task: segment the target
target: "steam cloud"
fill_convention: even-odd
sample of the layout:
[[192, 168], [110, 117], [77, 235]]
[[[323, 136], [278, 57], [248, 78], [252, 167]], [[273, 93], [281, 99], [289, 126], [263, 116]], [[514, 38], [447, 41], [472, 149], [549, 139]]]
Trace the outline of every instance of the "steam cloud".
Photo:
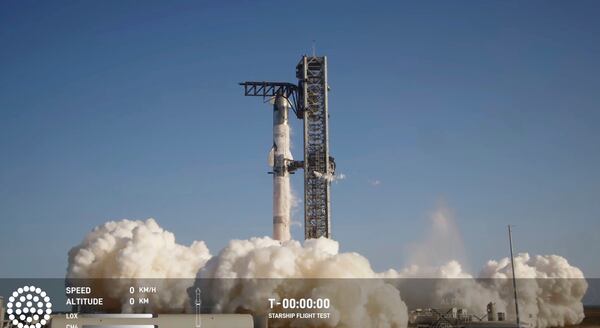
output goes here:
[[[161, 293], [146, 295], [152, 298], [153, 310], [175, 312], [190, 311], [187, 289], [194, 283], [194, 278], [264, 278], [270, 278], [267, 283], [259, 284], [251, 288], [244, 288], [234, 279], [222, 279], [230, 283], [220, 283], [203, 290], [203, 296], [209, 297], [216, 312], [235, 312], [240, 311], [260, 314], [268, 312], [266, 299], [288, 297], [330, 298], [332, 307], [327, 311], [333, 314], [327, 321], [280, 322], [290, 326], [369, 327], [406, 327], [408, 316], [406, 304], [428, 304], [435, 306], [448, 307], [447, 299], [453, 306], [467, 308], [471, 314], [484, 314], [487, 302], [495, 302], [499, 311], [506, 311], [509, 317], [514, 306], [512, 295], [511, 266], [508, 258], [488, 261], [477, 277], [465, 272], [458, 261], [451, 260], [441, 265], [414, 264], [398, 271], [374, 272], [366, 258], [356, 253], [340, 253], [338, 242], [328, 239], [279, 242], [268, 237], [245, 240], [233, 240], [215, 256], [211, 256], [204, 242], [195, 242], [188, 246], [178, 245], [173, 234], [163, 229], [152, 219], [144, 221], [125, 220], [105, 223], [91, 231], [80, 244], [69, 252], [67, 278], [191, 278], [187, 280], [163, 280], [170, 286], [161, 286]], [[583, 318], [583, 307], [581, 301], [588, 286], [580, 269], [570, 265], [566, 259], [557, 255], [537, 256], [522, 253], [514, 258], [519, 287], [519, 302], [522, 320], [540, 328], [578, 324]], [[94, 289], [117, 300], [123, 311], [133, 310], [127, 303], [129, 283], [112, 280]], [[411, 279], [396, 279], [398, 286], [384, 278], [425, 278], [437, 278], [436, 283], [425, 288], [411, 289]], [[432, 223], [448, 228], [448, 211], [437, 211], [433, 216]], [[366, 279], [367, 283], [358, 285], [346, 278]], [[444, 239], [442, 231], [455, 231], [441, 228], [435, 234]], [[297, 279], [295, 283], [286, 284], [283, 279]], [[319, 282], [317, 278], [342, 278]]]
[[342, 173], [339, 174], [323, 173], [317, 171], [313, 171], [314, 175], [318, 178], [326, 181], [330, 183], [345, 179], [346, 175]]
[[[490, 260], [481, 270], [477, 278], [465, 271], [459, 261], [449, 260], [444, 264], [438, 264], [449, 258], [464, 258], [464, 248], [461, 237], [451, 212], [442, 204], [431, 216], [431, 226], [423, 243], [415, 245], [412, 250], [416, 256], [411, 263], [415, 263], [400, 271], [388, 270], [381, 275], [387, 278], [429, 278], [434, 282], [433, 286], [419, 285], [416, 291], [408, 286], [399, 286], [404, 299], [410, 304], [427, 304], [431, 306], [446, 307], [450, 306], [466, 308], [470, 313], [480, 314], [486, 313], [486, 305], [490, 302], [496, 303], [497, 310], [511, 315], [515, 307], [512, 283], [512, 271], [510, 259], [506, 257], [498, 261]], [[581, 270], [569, 264], [566, 258], [556, 255], [537, 255], [532, 257], [527, 253], [520, 253], [515, 258], [515, 274], [518, 284], [520, 316], [522, 321], [539, 328], [554, 327], [579, 324], [584, 318], [582, 299], [588, 287], [587, 283]], [[408, 279], [400, 279], [402, 283]]]
[[[446, 266], [450, 261], [456, 261], [457, 263], [465, 263], [467, 259], [463, 240], [451, 210], [441, 201], [429, 217], [429, 227], [419, 243], [412, 244], [408, 246], [409, 251], [406, 255], [411, 265], [415, 265], [421, 267], [428, 266], [445, 270], [457, 268], [454, 265]], [[429, 271], [434, 269], [430, 267]]]
[[[336, 241], [324, 238], [307, 240], [302, 244], [297, 241], [280, 242], [265, 237], [246, 240], [234, 240], [216, 256], [210, 260], [200, 272], [200, 278], [272, 278], [258, 284], [258, 288], [240, 288], [240, 284], [235, 280], [217, 285], [209, 294], [215, 297], [211, 300], [217, 311], [227, 312], [241, 309], [257, 314], [265, 314], [269, 312], [268, 303], [264, 300], [275, 297], [279, 302], [283, 298], [330, 298], [332, 307], [326, 310], [332, 315], [324, 323], [322, 319], [293, 319], [289, 322], [276, 321], [274, 326], [281, 325], [294, 327], [309, 326], [348, 327], [405, 327], [407, 323], [407, 309], [397, 289], [392, 285], [376, 279], [358, 285], [346, 278], [376, 278], [377, 274], [372, 269], [367, 259], [356, 253], [339, 253], [339, 246]], [[298, 279], [291, 282], [281, 279]]]
[[[579, 324], [584, 318], [583, 306], [581, 301], [588, 287], [587, 283], [581, 270], [570, 265], [566, 259], [557, 255], [549, 255], [545, 256], [539, 255], [532, 257], [526, 253], [521, 253], [515, 259], [515, 272], [519, 282], [519, 303], [525, 319], [531, 318], [536, 327], [553, 327]], [[512, 274], [509, 257], [498, 261], [489, 261], [482, 271], [481, 276], [491, 279], [494, 284], [491, 288], [497, 290], [503, 300], [507, 300], [507, 306], [514, 307], [513, 299], [507, 294], [511, 291], [509, 278]]]
[[[67, 279], [92, 279], [93, 289], [99, 294], [118, 301], [116, 305], [127, 312], [132, 310], [127, 300], [130, 296], [129, 291], [130, 279], [157, 279], [156, 283], [171, 284], [159, 286], [160, 294], [147, 294], [156, 310], [183, 312], [189, 307], [186, 290], [189, 286], [180, 278], [192, 278], [211, 256], [208, 249], [203, 241], [195, 241], [189, 247], [177, 244], [173, 233], [164, 230], [151, 218], [144, 221], [121, 220], [117, 222], [110, 221], [93, 229], [80, 244], [69, 251]], [[110, 280], [100, 280], [95, 278], [115, 278]], [[158, 280], [165, 278], [169, 280]]]
[[[491, 260], [485, 265], [477, 278], [465, 272], [456, 260], [436, 268], [428, 267], [411, 266], [399, 272], [390, 270], [382, 274], [387, 278], [401, 278], [399, 288], [405, 301], [411, 304], [427, 304], [432, 307], [465, 307], [470, 313], [481, 314], [485, 313], [487, 303], [494, 302], [499, 311], [512, 314], [515, 307], [514, 302], [510, 258], [504, 258], [498, 261]], [[515, 257], [515, 265], [519, 296], [520, 320], [538, 328], [555, 327], [580, 324], [584, 317], [582, 300], [588, 286], [581, 270], [569, 264], [565, 258], [557, 255], [538, 255], [532, 258], [528, 253], [522, 253]], [[409, 278], [424, 278], [431, 278], [432, 286], [418, 285], [415, 289], [401, 285], [410, 283]]]

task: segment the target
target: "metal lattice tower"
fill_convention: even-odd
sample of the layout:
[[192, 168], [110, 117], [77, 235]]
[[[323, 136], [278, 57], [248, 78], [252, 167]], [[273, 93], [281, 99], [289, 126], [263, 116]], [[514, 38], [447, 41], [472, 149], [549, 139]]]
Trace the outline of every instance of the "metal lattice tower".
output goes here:
[[323, 236], [329, 238], [331, 234], [330, 209], [330, 184], [329, 179], [323, 177], [333, 176], [335, 167], [329, 156], [328, 135], [327, 62], [326, 57], [303, 56], [295, 71], [299, 82], [299, 102], [302, 109], [304, 124], [304, 192], [305, 220], [305, 239], [316, 238]]
[[299, 168], [304, 168], [304, 191], [305, 239], [324, 237], [331, 238], [330, 199], [330, 185], [335, 173], [335, 163], [333, 157], [329, 156], [328, 133], [328, 106], [327, 61], [326, 57], [310, 56], [303, 56], [296, 68], [296, 76], [298, 80], [298, 85], [284, 82], [246, 82], [240, 83], [244, 88], [244, 96], [250, 96], [275, 97], [279, 96], [284, 97], [288, 100], [297, 117], [304, 120], [304, 161], [293, 161], [288, 164], [288, 170], [292, 172]]

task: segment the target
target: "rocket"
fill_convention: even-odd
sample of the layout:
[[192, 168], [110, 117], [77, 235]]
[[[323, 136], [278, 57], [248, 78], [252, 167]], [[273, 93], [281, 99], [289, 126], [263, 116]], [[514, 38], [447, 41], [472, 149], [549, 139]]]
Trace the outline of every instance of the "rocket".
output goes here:
[[272, 168], [273, 178], [273, 238], [276, 240], [285, 241], [291, 239], [290, 228], [291, 196], [289, 170], [288, 166], [293, 160], [290, 149], [290, 128], [288, 122], [288, 113], [290, 106], [288, 99], [283, 96], [279, 95], [275, 99], [273, 110], [273, 145], [269, 155], [269, 164]]

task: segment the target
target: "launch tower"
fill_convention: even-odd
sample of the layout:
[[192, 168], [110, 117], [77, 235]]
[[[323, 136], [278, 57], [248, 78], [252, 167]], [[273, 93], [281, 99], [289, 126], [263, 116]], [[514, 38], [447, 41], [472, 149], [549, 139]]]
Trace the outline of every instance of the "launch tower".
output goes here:
[[[278, 111], [284, 99], [294, 112], [297, 118], [303, 120], [304, 129], [304, 161], [283, 161], [283, 165], [278, 167], [274, 164], [274, 180], [278, 174], [292, 173], [299, 168], [304, 168], [304, 217], [305, 239], [324, 237], [331, 238], [330, 199], [330, 185], [335, 173], [335, 161], [329, 154], [328, 131], [328, 104], [327, 61], [326, 57], [310, 56], [303, 56], [296, 68], [297, 84], [282, 82], [258, 82], [252, 81], [239, 83], [244, 87], [244, 96], [261, 96], [265, 98], [275, 98], [274, 111]], [[274, 225], [277, 219], [274, 212]]]

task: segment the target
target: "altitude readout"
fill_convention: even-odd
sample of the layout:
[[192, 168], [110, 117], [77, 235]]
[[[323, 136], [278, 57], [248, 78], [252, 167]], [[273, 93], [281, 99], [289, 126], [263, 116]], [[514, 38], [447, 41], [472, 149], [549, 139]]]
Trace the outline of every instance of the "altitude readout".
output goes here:
[[307, 298], [284, 298], [279, 301], [274, 298], [268, 298], [270, 308], [272, 309], [276, 306], [280, 306], [285, 309], [328, 309], [330, 306], [330, 300], [327, 298], [319, 298], [315, 299]]

